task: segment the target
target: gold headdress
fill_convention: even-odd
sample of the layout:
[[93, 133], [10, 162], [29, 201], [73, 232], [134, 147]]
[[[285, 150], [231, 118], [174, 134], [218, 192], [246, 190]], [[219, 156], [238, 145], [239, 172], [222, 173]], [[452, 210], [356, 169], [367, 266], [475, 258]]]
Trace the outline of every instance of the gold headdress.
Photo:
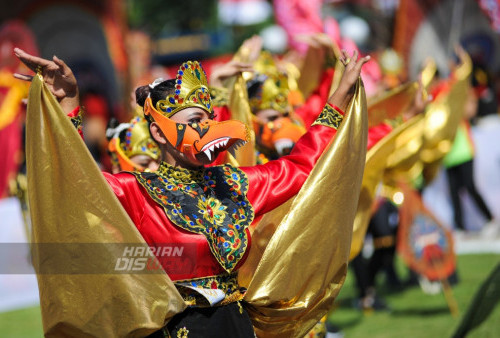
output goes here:
[[256, 86], [260, 82], [260, 86], [249, 100], [249, 102], [253, 112], [266, 109], [272, 109], [284, 113], [288, 111], [289, 107], [288, 100], [289, 88], [287, 75], [279, 70], [272, 56], [269, 52], [262, 52], [253, 65], [255, 72], [253, 80], [249, 80], [249, 84], [251, 85], [253, 81]]
[[259, 56], [257, 60], [254, 62], [253, 67], [256, 73], [264, 74], [270, 76], [277, 76], [281, 73], [278, 68], [271, 54], [272, 53], [270, 53], [266, 51], [262, 51]]
[[[151, 118], [159, 127], [170, 144], [188, 157], [191, 162], [200, 165], [215, 161], [215, 149], [219, 152], [230, 148], [234, 145], [247, 142], [249, 137], [246, 126], [238, 121], [228, 121], [218, 122], [213, 120], [213, 114], [211, 98], [208, 87], [206, 76], [200, 64], [196, 61], [187, 61], [182, 64], [175, 80], [175, 91], [173, 95], [167, 95], [165, 99], [161, 100], [154, 104], [151, 95], [147, 97], [144, 103], [144, 115]], [[197, 107], [209, 113], [209, 118], [196, 123], [181, 123], [169, 118], [180, 110], [191, 107]], [[196, 157], [203, 154], [200, 159]]]
[[183, 63], [178, 71], [175, 81], [175, 93], [166, 97], [164, 100], [159, 100], [156, 105], [156, 110], [165, 116], [170, 117], [180, 110], [189, 107], [198, 107], [205, 110], [211, 114], [213, 112], [206, 74], [198, 61], [188, 61]]
[[151, 138], [147, 121], [141, 117], [135, 117], [131, 122], [129, 127], [126, 132], [125, 136], [125, 140], [122, 144], [122, 147], [126, 156], [130, 158], [136, 155], [147, 155], [156, 161], [159, 157], [159, 148], [157, 144]]
[[282, 113], [287, 113], [289, 108], [288, 97], [289, 91], [287, 77], [283, 73], [276, 76], [266, 76], [265, 80], [261, 83], [260, 88], [258, 88], [256, 94], [249, 99], [249, 103], [253, 112], [260, 111], [258, 110], [272, 109]]
[[[131, 158], [136, 155], [146, 155], [150, 157], [155, 161], [159, 159], [160, 150], [157, 144], [151, 138], [147, 121], [142, 117], [134, 117], [130, 123], [119, 125], [117, 128], [107, 131], [113, 133], [108, 147], [111, 153], [112, 160], [120, 166], [121, 170], [128, 171], [132, 171], [137, 170], [141, 171], [145, 169], [131, 161]], [[120, 139], [120, 134], [123, 135]]]

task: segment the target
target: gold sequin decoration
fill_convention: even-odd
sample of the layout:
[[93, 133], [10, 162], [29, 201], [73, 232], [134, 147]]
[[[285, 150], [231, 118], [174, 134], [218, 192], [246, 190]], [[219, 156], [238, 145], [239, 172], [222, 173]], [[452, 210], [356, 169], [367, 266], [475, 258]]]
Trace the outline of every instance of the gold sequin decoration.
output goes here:
[[187, 338], [188, 336], [189, 330], [185, 327], [182, 328], [177, 331], [177, 338]]

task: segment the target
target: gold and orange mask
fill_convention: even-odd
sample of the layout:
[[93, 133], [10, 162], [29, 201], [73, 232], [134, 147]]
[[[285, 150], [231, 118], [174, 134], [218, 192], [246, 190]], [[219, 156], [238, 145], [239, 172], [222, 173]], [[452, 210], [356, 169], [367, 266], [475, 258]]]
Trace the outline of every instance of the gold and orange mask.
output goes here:
[[[160, 150], [157, 144], [152, 139], [149, 132], [149, 127], [147, 121], [141, 117], [135, 117], [130, 123], [123, 125], [126, 129], [120, 130], [111, 138], [107, 149], [111, 152], [112, 159], [119, 166], [122, 171], [143, 171], [147, 169], [135, 163], [131, 160], [132, 157], [138, 155], [145, 155], [156, 161], [159, 161]], [[124, 137], [120, 140], [120, 133], [125, 133]]]
[[289, 154], [295, 144], [306, 131], [305, 127], [298, 121], [288, 116], [286, 117], [282, 117], [265, 124], [261, 124], [254, 120], [254, 128], [256, 135], [257, 142], [263, 153], [270, 158], [274, 158], [273, 153], [274, 153], [279, 157]]
[[211, 116], [213, 116], [212, 104], [205, 73], [198, 61], [187, 61], [181, 65], [176, 78], [176, 85], [174, 94], [168, 96], [163, 100], [159, 100], [155, 107], [150, 97], [146, 99], [144, 107], [144, 114], [151, 117], [156, 122], [171, 145], [181, 152], [193, 159], [199, 154], [204, 153], [210, 161], [216, 160], [213, 155], [216, 150], [232, 150], [248, 141], [250, 133], [242, 122], [233, 120], [221, 122], [214, 121], [210, 119], [199, 123], [177, 123], [169, 118], [184, 108], [195, 107], [203, 109]]

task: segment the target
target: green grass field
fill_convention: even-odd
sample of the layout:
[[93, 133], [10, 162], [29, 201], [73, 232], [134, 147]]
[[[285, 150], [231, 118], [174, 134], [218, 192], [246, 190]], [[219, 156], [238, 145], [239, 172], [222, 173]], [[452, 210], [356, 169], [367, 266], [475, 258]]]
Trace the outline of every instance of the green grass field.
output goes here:
[[[435, 295], [427, 295], [417, 286], [398, 291], [392, 291], [380, 287], [383, 297], [390, 309], [390, 311], [365, 313], [353, 307], [356, 295], [353, 274], [349, 272], [345, 284], [336, 300], [336, 309], [329, 314], [329, 322], [340, 328], [345, 337], [350, 338], [361, 337], [382, 338], [401, 337], [413, 338], [422, 337], [451, 337], [476, 292], [483, 281], [500, 261], [500, 255], [466, 255], [458, 256], [458, 267], [459, 283], [451, 289], [457, 302], [460, 314], [457, 319], [452, 317], [443, 293]], [[500, 305], [497, 305], [494, 311], [482, 325], [470, 333], [467, 337], [500, 337]], [[405, 277], [406, 270], [399, 261], [397, 267], [400, 276]]]
[[[458, 270], [460, 281], [452, 290], [457, 302], [461, 314], [457, 319], [451, 316], [443, 294], [431, 295], [424, 294], [418, 286], [396, 292], [382, 288], [382, 295], [392, 310], [384, 312], [363, 313], [353, 307], [356, 294], [353, 275], [349, 273], [346, 282], [337, 299], [334, 310], [329, 314], [329, 322], [340, 328], [346, 338], [365, 337], [375, 338], [380, 337], [388, 338], [395, 337], [411, 338], [416, 337], [450, 337], [454, 331], [472, 298], [482, 282], [492, 270], [500, 260], [500, 255], [464, 255], [458, 257]], [[43, 337], [40, 311], [38, 307], [24, 309], [0, 314], [0, 336], [12, 338], [23, 337]], [[498, 305], [487, 321], [478, 328], [470, 333], [469, 337], [500, 337], [500, 305]], [[405, 269], [398, 261], [398, 268], [401, 276], [404, 277]]]

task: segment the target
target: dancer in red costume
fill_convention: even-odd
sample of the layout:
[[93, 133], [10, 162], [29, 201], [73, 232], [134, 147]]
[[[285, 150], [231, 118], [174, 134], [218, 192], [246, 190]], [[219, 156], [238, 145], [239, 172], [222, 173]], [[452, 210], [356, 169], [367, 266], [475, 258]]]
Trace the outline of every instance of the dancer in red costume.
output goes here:
[[[334, 136], [343, 118], [344, 111], [353, 95], [353, 87], [357, 81], [362, 67], [370, 57], [359, 58], [355, 51], [349, 61], [345, 60], [346, 69], [339, 86], [307, 133], [298, 141], [290, 155], [258, 166], [237, 168], [230, 166], [204, 167], [212, 162], [219, 152], [240, 145], [248, 139], [246, 127], [238, 121], [217, 122], [212, 120], [212, 106], [204, 72], [198, 62], [184, 62], [175, 79], [155, 83], [137, 89], [137, 99], [150, 123], [151, 135], [161, 148], [163, 162], [157, 172], [103, 174], [109, 184], [148, 245], [153, 248], [162, 243], [187, 244], [195, 248], [191, 253], [191, 268], [177, 266], [162, 257], [161, 262], [169, 277], [174, 281], [189, 308], [174, 317], [162, 331], [153, 334], [160, 338], [166, 333], [172, 336], [189, 332], [190, 337], [223, 336], [254, 337], [254, 331], [249, 317], [239, 302], [246, 291], [237, 285], [236, 272], [244, 261], [251, 243], [248, 228], [253, 219], [276, 208], [297, 193], [325, 147]], [[29, 67], [40, 74], [64, 110], [69, 113], [79, 109], [78, 85], [69, 67], [61, 59], [46, 60], [32, 56], [16, 48], [14, 53]], [[219, 299], [207, 296], [210, 290], [218, 290]], [[31, 80], [31, 76], [16, 74], [18, 79]]]

